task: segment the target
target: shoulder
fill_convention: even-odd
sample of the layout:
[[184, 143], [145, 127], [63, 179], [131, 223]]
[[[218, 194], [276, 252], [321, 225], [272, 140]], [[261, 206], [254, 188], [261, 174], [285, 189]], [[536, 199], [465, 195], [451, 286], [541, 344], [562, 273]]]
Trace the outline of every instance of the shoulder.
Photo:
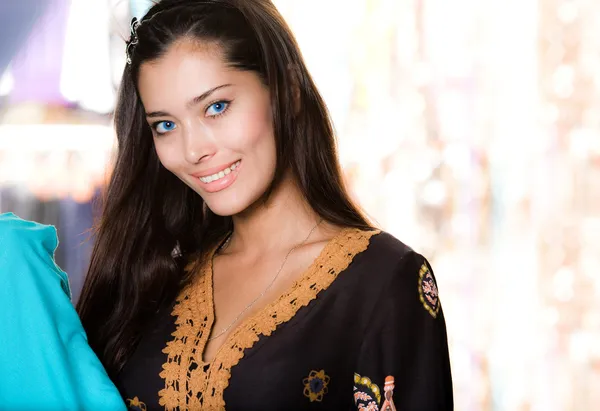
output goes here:
[[356, 255], [355, 262], [361, 269], [369, 273], [370, 280], [389, 281], [391, 277], [411, 269], [414, 265], [425, 261], [424, 257], [417, 253], [412, 248], [389, 233], [381, 230], [375, 230], [373, 231], [362, 231], [369, 234], [368, 246], [361, 253]]
[[391, 263], [396, 262], [398, 263], [408, 255], [414, 252], [412, 248], [389, 233], [378, 229], [376, 233], [371, 239], [368, 250], [373, 256], [379, 258], [387, 260]]
[[379, 253], [380, 259], [391, 261], [387, 270], [382, 270], [380, 298], [387, 298], [406, 312], [408, 307], [414, 308], [421, 307], [424, 314], [426, 312], [433, 318], [438, 317], [441, 309], [437, 281], [432, 267], [426, 257], [415, 251], [388, 233], [381, 232], [378, 241], [376, 237], [373, 245], [375, 254]]
[[408, 301], [416, 300], [423, 304], [430, 306], [434, 315], [439, 308], [437, 304], [437, 286], [432, 267], [426, 258], [415, 250], [387, 232], [378, 230], [370, 236], [368, 246], [364, 251], [356, 255], [350, 269], [356, 274], [357, 286], [366, 293], [373, 296], [381, 296], [390, 295]]
[[24, 220], [12, 213], [0, 214], [0, 282], [5, 283], [9, 282], [30, 283], [44, 283], [48, 282], [59, 283], [63, 291], [70, 295], [67, 275], [55, 264], [54, 256], [58, 243], [56, 229], [52, 226], [44, 225], [36, 222]]

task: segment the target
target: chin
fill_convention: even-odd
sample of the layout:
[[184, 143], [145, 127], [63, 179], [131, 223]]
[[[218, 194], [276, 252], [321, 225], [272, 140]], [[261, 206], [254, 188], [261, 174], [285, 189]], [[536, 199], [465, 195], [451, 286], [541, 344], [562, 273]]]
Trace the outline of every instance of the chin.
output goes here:
[[204, 198], [207, 207], [215, 214], [223, 217], [232, 216], [243, 213], [253, 208], [263, 196], [266, 190], [266, 186], [264, 190], [258, 190], [255, 192], [230, 192], [223, 195], [217, 195], [211, 198]]
[[206, 202], [206, 204], [211, 211], [215, 214], [219, 216], [226, 217], [235, 215], [240, 213], [247, 209], [247, 205], [226, 203], [218, 201], [214, 201], [212, 202]]
[[216, 193], [204, 198], [206, 206], [215, 214], [223, 217], [232, 216], [244, 212], [253, 202], [253, 196], [248, 196], [248, 193], [243, 193], [229, 192], [227, 193]]

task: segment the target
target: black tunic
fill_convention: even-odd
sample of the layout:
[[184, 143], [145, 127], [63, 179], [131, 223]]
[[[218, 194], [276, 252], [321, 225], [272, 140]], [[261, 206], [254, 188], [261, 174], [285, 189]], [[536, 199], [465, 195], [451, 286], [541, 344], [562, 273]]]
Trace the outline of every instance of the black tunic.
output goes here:
[[158, 317], [156, 325], [145, 336], [115, 382], [132, 410], [186, 409], [269, 410], [364, 410], [432, 411], [453, 409], [452, 384], [445, 323], [432, 270], [425, 258], [385, 232], [346, 229], [328, 243], [321, 254], [294, 286], [279, 299], [240, 324], [229, 337], [212, 362], [203, 364], [201, 354], [208, 338], [214, 318], [212, 299], [212, 266], [209, 260], [197, 275], [195, 282], [182, 293], [173, 311]]

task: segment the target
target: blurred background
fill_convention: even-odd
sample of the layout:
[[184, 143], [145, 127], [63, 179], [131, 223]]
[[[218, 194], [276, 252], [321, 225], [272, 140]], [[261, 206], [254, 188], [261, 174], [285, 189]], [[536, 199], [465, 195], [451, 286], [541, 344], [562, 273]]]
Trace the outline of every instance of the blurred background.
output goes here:
[[[448, 326], [457, 411], [585, 411], [600, 410], [600, 1], [589, 0], [275, 0], [297, 36], [308, 65], [331, 110], [337, 131], [342, 162], [354, 197], [381, 226], [429, 258], [435, 268]], [[71, 276], [74, 298], [78, 299], [91, 248], [89, 233], [115, 148], [111, 116], [123, 66], [131, 16], [141, 17], [150, 5], [148, 0], [0, 0], [0, 211], [57, 226], [61, 242], [55, 259]]]

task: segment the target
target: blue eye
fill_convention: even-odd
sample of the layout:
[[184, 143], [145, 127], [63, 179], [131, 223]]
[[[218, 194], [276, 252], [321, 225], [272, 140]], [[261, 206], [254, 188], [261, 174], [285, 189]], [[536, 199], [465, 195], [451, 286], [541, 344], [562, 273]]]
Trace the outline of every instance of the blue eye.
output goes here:
[[176, 124], [174, 122], [170, 121], [161, 121], [156, 123], [155, 122], [154, 127], [155, 131], [159, 134], [164, 134], [175, 129], [176, 128]]
[[213, 116], [211, 117], [217, 116], [225, 112], [229, 105], [229, 102], [225, 101], [219, 101], [214, 103], [209, 106], [206, 112], [208, 116]]

